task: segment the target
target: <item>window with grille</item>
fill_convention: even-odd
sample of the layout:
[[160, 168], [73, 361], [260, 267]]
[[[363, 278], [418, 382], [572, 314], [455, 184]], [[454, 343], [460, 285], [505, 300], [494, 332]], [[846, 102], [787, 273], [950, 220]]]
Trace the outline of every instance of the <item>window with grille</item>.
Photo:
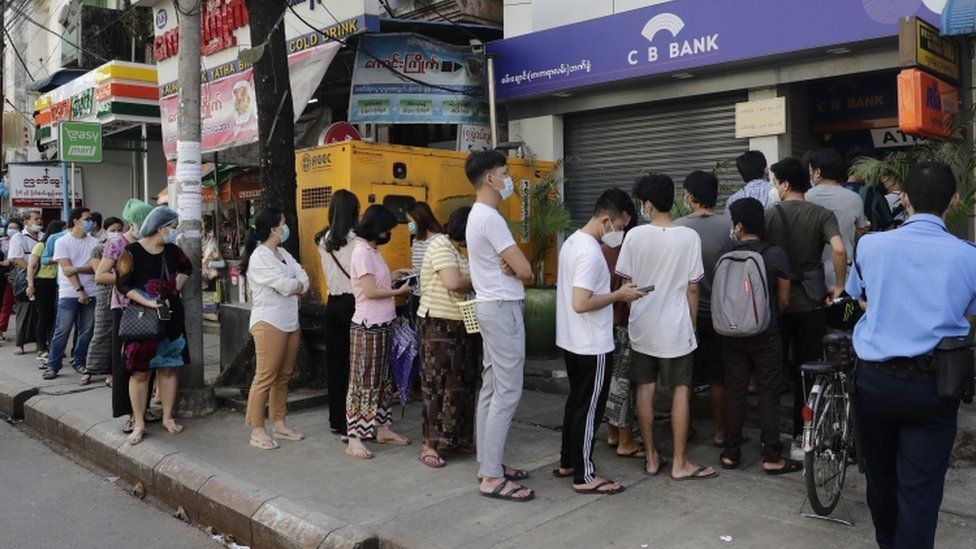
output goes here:
[[327, 208], [329, 207], [332, 194], [332, 186], [320, 187], [302, 189], [301, 196], [301, 208], [304, 210], [308, 209]]

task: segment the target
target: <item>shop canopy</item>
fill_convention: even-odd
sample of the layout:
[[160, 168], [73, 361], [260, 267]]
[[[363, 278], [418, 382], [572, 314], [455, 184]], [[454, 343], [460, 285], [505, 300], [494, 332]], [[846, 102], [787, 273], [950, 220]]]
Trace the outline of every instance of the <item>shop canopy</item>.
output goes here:
[[941, 15], [941, 33], [944, 35], [964, 35], [976, 33], [976, 0], [948, 0]]

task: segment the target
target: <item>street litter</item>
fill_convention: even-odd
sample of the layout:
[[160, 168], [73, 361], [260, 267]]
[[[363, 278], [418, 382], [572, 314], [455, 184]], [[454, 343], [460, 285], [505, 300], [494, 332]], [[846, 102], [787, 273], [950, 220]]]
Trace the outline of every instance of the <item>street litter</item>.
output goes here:
[[721, 535], [720, 538], [722, 541], [727, 542], [731, 542], [733, 541], [733, 537], [729, 535]]

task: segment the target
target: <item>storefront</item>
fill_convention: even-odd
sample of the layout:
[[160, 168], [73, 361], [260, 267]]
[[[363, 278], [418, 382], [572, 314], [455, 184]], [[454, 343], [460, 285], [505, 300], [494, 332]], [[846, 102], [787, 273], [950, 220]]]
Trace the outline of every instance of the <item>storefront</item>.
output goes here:
[[[487, 45], [494, 62], [496, 101], [507, 110], [511, 138], [521, 140], [541, 159], [567, 158], [565, 197], [577, 221], [585, 220], [598, 193], [614, 184], [628, 189], [637, 175], [650, 170], [666, 172], [679, 183], [691, 169], [717, 170], [725, 196], [742, 184], [734, 168], [734, 157], [749, 149], [762, 150], [770, 161], [825, 145], [839, 148], [905, 146], [914, 140], [897, 131], [898, 19], [912, 14], [936, 23], [939, 15], [927, 6], [938, 2], [881, 3], [754, 0], [733, 3], [702, 0], [673, 0], [642, 8], [610, 14], [555, 26], [548, 20], [557, 17], [556, 0], [532, 0], [532, 29], [506, 29], [507, 38]], [[597, 1], [580, 9], [596, 12]], [[506, 21], [514, 21], [519, 14], [506, 12]]]

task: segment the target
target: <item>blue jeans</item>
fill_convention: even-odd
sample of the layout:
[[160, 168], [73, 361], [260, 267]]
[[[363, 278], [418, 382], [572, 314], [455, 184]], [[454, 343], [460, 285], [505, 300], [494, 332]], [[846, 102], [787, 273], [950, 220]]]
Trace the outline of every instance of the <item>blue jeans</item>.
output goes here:
[[73, 355], [71, 361], [72, 366], [77, 367], [85, 365], [89, 345], [93, 334], [95, 305], [95, 299], [90, 299], [87, 305], [82, 305], [77, 298], [63, 298], [58, 300], [54, 334], [50, 345], [47, 369], [56, 373], [61, 369], [69, 336], [73, 326], [75, 331], [73, 350]]

